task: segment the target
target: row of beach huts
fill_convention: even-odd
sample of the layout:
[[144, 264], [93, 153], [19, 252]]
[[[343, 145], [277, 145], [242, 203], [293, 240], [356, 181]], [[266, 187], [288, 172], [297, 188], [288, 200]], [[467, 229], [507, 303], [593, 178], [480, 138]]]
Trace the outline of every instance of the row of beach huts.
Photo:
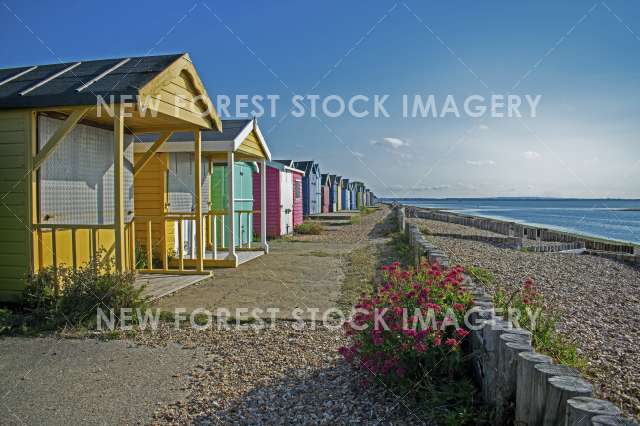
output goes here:
[[321, 171], [319, 164], [312, 161], [274, 161], [256, 119], [221, 121], [188, 54], [178, 54], [85, 61], [0, 69], [0, 300], [19, 300], [27, 276], [51, 265], [76, 267], [108, 256], [118, 271], [136, 271], [146, 274], [209, 274], [208, 267], [233, 267], [269, 252], [267, 238], [292, 233], [305, 217], [362, 208], [374, 204], [375, 197], [363, 183]]

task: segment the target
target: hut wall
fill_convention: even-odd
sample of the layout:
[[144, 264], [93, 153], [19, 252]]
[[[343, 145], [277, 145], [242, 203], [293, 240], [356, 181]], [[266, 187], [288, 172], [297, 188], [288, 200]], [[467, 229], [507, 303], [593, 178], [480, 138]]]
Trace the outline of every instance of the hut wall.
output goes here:
[[328, 213], [330, 210], [330, 186], [326, 185], [323, 185], [319, 188], [321, 188], [321, 213]]
[[30, 253], [32, 236], [24, 224], [30, 222], [29, 207], [29, 179], [25, 175], [30, 165], [28, 149], [31, 145], [31, 126], [30, 111], [1, 111], [0, 116], [0, 175], [2, 180], [4, 197], [3, 202], [0, 206], [0, 246], [2, 254], [0, 258], [0, 300], [9, 301], [16, 301], [20, 299], [25, 283], [24, 278], [31, 268], [31, 257]]
[[322, 204], [321, 179], [321, 175], [320, 171], [319, 166], [316, 166], [313, 174], [315, 177], [315, 183], [312, 183], [310, 188], [313, 199], [316, 202], [312, 203], [311, 202], [310, 211], [311, 214], [317, 214], [321, 212]]
[[[281, 214], [280, 203], [280, 170], [267, 166], [267, 180], [266, 184], [267, 190], [266, 198], [267, 206], [266, 212], [267, 226], [267, 237], [275, 237], [281, 235], [281, 222], [280, 218]], [[254, 172], [253, 179], [254, 205], [256, 210], [262, 210], [261, 201], [260, 174]], [[254, 235], [260, 235], [260, 220], [253, 220]]]
[[293, 176], [293, 226], [294, 228], [302, 224], [303, 220], [303, 191], [302, 187], [303, 175], [295, 172], [291, 172]]

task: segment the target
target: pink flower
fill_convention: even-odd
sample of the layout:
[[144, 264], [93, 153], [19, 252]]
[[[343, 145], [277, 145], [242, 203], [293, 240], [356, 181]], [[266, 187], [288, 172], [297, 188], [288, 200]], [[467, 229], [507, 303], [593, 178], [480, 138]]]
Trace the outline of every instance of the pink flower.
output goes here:
[[453, 306], [454, 310], [461, 312], [464, 311], [465, 307], [464, 304], [460, 303], [454, 303]]
[[469, 333], [470, 332], [462, 328], [458, 328], [456, 331], [456, 333], [459, 337], [463, 338], [467, 336]]
[[452, 338], [448, 338], [447, 340], [446, 338], [445, 344], [449, 346], [453, 347], [457, 346], [458, 342], [456, 339]]
[[416, 351], [421, 353], [426, 351], [427, 350], [427, 346], [423, 343], [421, 342], [417, 342], [414, 347]]

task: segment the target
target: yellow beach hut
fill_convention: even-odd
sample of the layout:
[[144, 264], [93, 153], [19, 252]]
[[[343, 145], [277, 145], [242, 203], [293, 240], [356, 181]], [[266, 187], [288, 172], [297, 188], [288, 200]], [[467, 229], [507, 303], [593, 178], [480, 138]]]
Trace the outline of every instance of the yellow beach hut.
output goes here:
[[[188, 55], [170, 55], [123, 58], [28, 66], [0, 70], [0, 174], [2, 192], [0, 206], [0, 300], [18, 300], [24, 287], [26, 276], [50, 265], [78, 266], [94, 259], [103, 251], [114, 260], [117, 271], [136, 269], [135, 237], [134, 173], [150, 165], [153, 154], [174, 131], [190, 131], [198, 142], [201, 129], [222, 129], [220, 120]], [[146, 154], [134, 160], [134, 138], [143, 133], [161, 133], [160, 137]]]
[[[202, 131], [197, 142], [193, 132], [176, 132], [160, 147], [154, 150], [154, 136], [144, 135], [133, 145], [137, 156], [148, 156], [153, 149], [152, 160], [136, 174], [134, 183], [136, 212], [144, 212], [145, 216], [138, 216], [136, 220], [137, 229], [144, 227], [146, 233], [151, 232], [155, 237], [148, 239], [159, 243], [149, 255], [148, 270], [183, 271], [187, 268], [218, 267], [233, 267], [257, 257], [269, 251], [264, 231], [258, 245], [253, 247], [248, 227], [252, 227], [256, 214], [262, 230], [266, 228], [265, 213], [253, 209], [253, 200], [247, 199], [246, 188], [252, 188], [252, 169], [245, 163], [257, 163], [262, 187], [266, 186], [266, 161], [272, 158], [256, 119], [242, 120], [222, 120], [222, 131]], [[197, 256], [197, 229], [202, 229], [206, 239], [206, 247], [201, 256]], [[196, 217], [202, 217], [203, 225], [196, 224]], [[197, 188], [202, 192], [200, 197], [196, 196]], [[198, 175], [201, 179], [194, 186]]]

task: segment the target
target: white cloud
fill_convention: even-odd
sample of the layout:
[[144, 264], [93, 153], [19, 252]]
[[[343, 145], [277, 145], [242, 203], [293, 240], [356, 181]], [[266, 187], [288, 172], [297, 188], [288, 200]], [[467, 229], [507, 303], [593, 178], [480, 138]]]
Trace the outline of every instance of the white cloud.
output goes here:
[[402, 140], [402, 139], [391, 137], [386, 137], [381, 141], [371, 140], [370, 143], [372, 145], [385, 144], [395, 149], [397, 149], [404, 146], [408, 146], [410, 144], [407, 142]]
[[493, 160], [466, 160], [466, 164], [473, 166], [481, 167], [486, 166], [493, 166], [497, 163]]
[[527, 151], [523, 153], [524, 158], [528, 160], [536, 160], [541, 158], [542, 157], [541, 154], [535, 151]]
[[478, 127], [478, 129], [484, 131], [489, 130], [489, 126], [488, 126], [485, 124], [480, 124]]
[[354, 151], [353, 154], [355, 157], [361, 158], [365, 156], [364, 154], [356, 151]]

